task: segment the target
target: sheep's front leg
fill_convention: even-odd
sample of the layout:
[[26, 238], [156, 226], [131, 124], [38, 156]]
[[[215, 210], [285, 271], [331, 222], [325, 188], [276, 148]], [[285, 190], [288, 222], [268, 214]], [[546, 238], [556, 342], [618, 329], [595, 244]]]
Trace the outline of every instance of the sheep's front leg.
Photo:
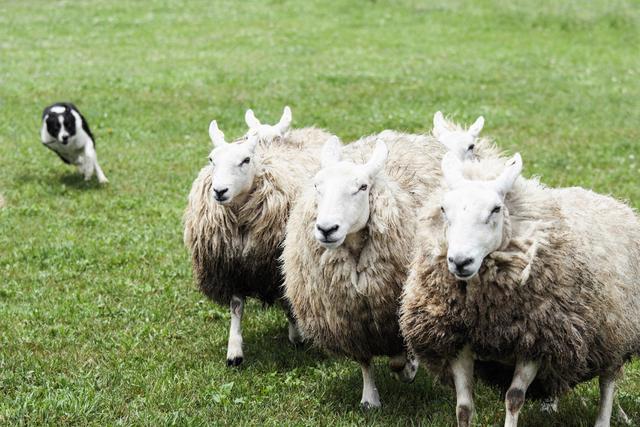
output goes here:
[[474, 360], [472, 350], [467, 345], [460, 353], [457, 358], [451, 361], [450, 366], [452, 372], [456, 393], [456, 414], [458, 427], [467, 427], [471, 425], [474, 411], [473, 392], [473, 382]]
[[418, 360], [413, 355], [403, 352], [401, 354], [391, 357], [389, 361], [389, 366], [394, 377], [401, 382], [410, 383], [414, 380], [419, 366]]
[[505, 398], [506, 414], [504, 427], [516, 427], [520, 410], [524, 404], [526, 391], [536, 376], [539, 368], [539, 362], [535, 361], [517, 361], [515, 369], [514, 376]]
[[230, 327], [227, 354], [227, 366], [237, 366], [241, 364], [243, 360], [243, 351], [242, 347], [243, 341], [241, 331], [241, 322], [243, 314], [243, 307], [244, 303], [243, 299], [237, 296], [233, 295], [230, 304], [231, 322]]
[[365, 362], [361, 362], [361, 366], [363, 379], [363, 389], [361, 402], [361, 406], [366, 410], [374, 408], [379, 408], [381, 405], [377, 388], [374, 381], [373, 368], [370, 361]]
[[612, 374], [608, 373], [600, 376], [599, 378], [600, 398], [598, 416], [596, 420], [595, 427], [606, 427], [610, 426], [610, 422], [615, 392], [616, 380], [616, 374]]

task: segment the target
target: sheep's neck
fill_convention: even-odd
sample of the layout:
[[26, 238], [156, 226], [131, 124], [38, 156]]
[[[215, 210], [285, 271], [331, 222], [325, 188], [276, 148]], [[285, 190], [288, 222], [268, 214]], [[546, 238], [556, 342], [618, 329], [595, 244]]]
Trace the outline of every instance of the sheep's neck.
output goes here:
[[347, 249], [354, 259], [359, 259], [361, 253], [366, 243], [368, 236], [366, 229], [364, 229], [354, 233], [348, 234], [343, 245]]

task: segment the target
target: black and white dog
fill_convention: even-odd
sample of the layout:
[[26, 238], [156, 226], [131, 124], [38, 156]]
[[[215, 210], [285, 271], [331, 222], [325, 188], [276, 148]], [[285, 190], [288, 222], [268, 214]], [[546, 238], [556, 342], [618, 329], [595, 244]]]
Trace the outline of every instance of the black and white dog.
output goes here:
[[42, 116], [41, 141], [48, 148], [55, 152], [65, 163], [78, 166], [79, 172], [83, 174], [85, 180], [89, 180], [95, 172], [100, 183], [107, 183], [108, 181], [98, 163], [95, 147], [95, 141], [87, 122], [77, 108], [71, 103], [60, 103], [53, 104], [44, 109]]

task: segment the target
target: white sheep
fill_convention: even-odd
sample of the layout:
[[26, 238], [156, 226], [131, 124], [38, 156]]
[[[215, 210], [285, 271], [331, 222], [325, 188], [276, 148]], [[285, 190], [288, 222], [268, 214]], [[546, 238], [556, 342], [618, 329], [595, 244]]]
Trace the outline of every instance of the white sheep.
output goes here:
[[[229, 144], [214, 120], [209, 127], [209, 134], [214, 146], [209, 158], [210, 164], [202, 169], [193, 184], [184, 216], [184, 243], [191, 251], [194, 275], [203, 293], [219, 304], [230, 305], [231, 321], [226, 364], [236, 366], [244, 359], [241, 325], [245, 297], [254, 297], [267, 304], [282, 300], [282, 277], [278, 264], [284, 230], [290, 207], [295, 199], [303, 182], [310, 178], [319, 168], [318, 157], [323, 143], [331, 135], [319, 129], [307, 128], [287, 131], [274, 140], [259, 140], [259, 135], [251, 130], [246, 137]], [[289, 338], [294, 344], [300, 340], [295, 324], [289, 315]], [[277, 129], [282, 131], [282, 120]], [[267, 129], [261, 124], [261, 131]]]
[[477, 154], [479, 144], [487, 143], [479, 138], [480, 133], [484, 125], [484, 118], [480, 115], [473, 124], [465, 131], [460, 125], [446, 119], [440, 111], [435, 113], [433, 120], [433, 136], [444, 145], [460, 159], [465, 160], [475, 159]]
[[248, 136], [256, 136], [261, 141], [272, 141], [278, 138], [284, 138], [286, 133], [289, 131], [292, 120], [292, 115], [290, 107], [286, 106], [285, 105], [283, 113], [279, 122], [274, 125], [262, 124], [256, 117], [252, 109], [248, 109], [245, 114], [245, 121], [249, 129], [247, 133]]
[[[548, 189], [536, 181], [520, 178], [522, 163], [519, 154], [498, 174], [494, 162], [460, 162], [453, 153], [443, 159], [442, 168], [448, 189], [435, 193], [420, 215], [416, 252], [401, 304], [401, 329], [411, 349], [428, 365], [441, 368], [443, 374], [452, 376], [456, 391], [458, 425], [470, 426], [474, 408], [472, 392], [474, 370], [481, 378], [505, 390], [506, 426], [515, 426], [526, 397], [556, 397], [580, 383], [596, 377], [600, 378], [600, 404], [596, 426], [609, 426], [616, 379], [625, 362], [640, 351], [640, 222], [632, 209], [616, 200], [580, 188]], [[505, 375], [510, 370], [512, 379]]]
[[430, 190], [439, 184], [441, 177], [439, 166], [445, 148], [431, 137], [409, 135], [387, 131], [382, 134], [387, 144], [377, 134], [343, 147], [337, 138], [328, 141], [323, 150], [321, 170], [295, 204], [288, 223], [282, 260], [285, 277], [285, 292], [303, 336], [319, 347], [334, 353], [345, 355], [361, 363], [363, 378], [362, 406], [366, 408], [381, 406], [374, 380], [370, 360], [376, 356], [391, 356], [390, 366], [401, 380], [411, 381], [417, 370], [417, 362], [408, 356], [399, 330], [397, 313], [399, 297], [405, 281], [412, 252], [412, 241], [416, 231], [415, 213], [418, 206], [428, 197]]

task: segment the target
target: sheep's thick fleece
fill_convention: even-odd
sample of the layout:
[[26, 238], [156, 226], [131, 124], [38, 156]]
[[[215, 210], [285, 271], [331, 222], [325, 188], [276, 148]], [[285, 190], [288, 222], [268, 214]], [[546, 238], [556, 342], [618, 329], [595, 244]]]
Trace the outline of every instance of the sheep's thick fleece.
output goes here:
[[[640, 350], [640, 225], [634, 210], [616, 200], [579, 188], [547, 189], [535, 181], [520, 178], [505, 200], [510, 219], [501, 249], [486, 257], [478, 275], [470, 282], [457, 281], [447, 269], [444, 227], [440, 210], [441, 194], [435, 194], [420, 213], [415, 255], [401, 305], [401, 329], [409, 345], [422, 360], [447, 377], [448, 364], [468, 343], [477, 357], [476, 372], [485, 380], [506, 390], [512, 377], [516, 357], [526, 360], [539, 360], [542, 366], [527, 393], [528, 398], [556, 396], [606, 371], [614, 371]], [[482, 164], [469, 166], [482, 170]]]
[[193, 184], [184, 216], [184, 242], [191, 253], [194, 276], [202, 292], [217, 303], [228, 305], [232, 295], [257, 298], [268, 305], [281, 298], [283, 278], [278, 263], [289, 211], [302, 186], [319, 169], [321, 145], [331, 136], [327, 132], [313, 128], [290, 130], [283, 139], [277, 138], [271, 142], [260, 142], [256, 148], [255, 157], [258, 169], [252, 190], [246, 203], [239, 206], [233, 203], [226, 207], [216, 203], [212, 195], [211, 166], [203, 167]]

